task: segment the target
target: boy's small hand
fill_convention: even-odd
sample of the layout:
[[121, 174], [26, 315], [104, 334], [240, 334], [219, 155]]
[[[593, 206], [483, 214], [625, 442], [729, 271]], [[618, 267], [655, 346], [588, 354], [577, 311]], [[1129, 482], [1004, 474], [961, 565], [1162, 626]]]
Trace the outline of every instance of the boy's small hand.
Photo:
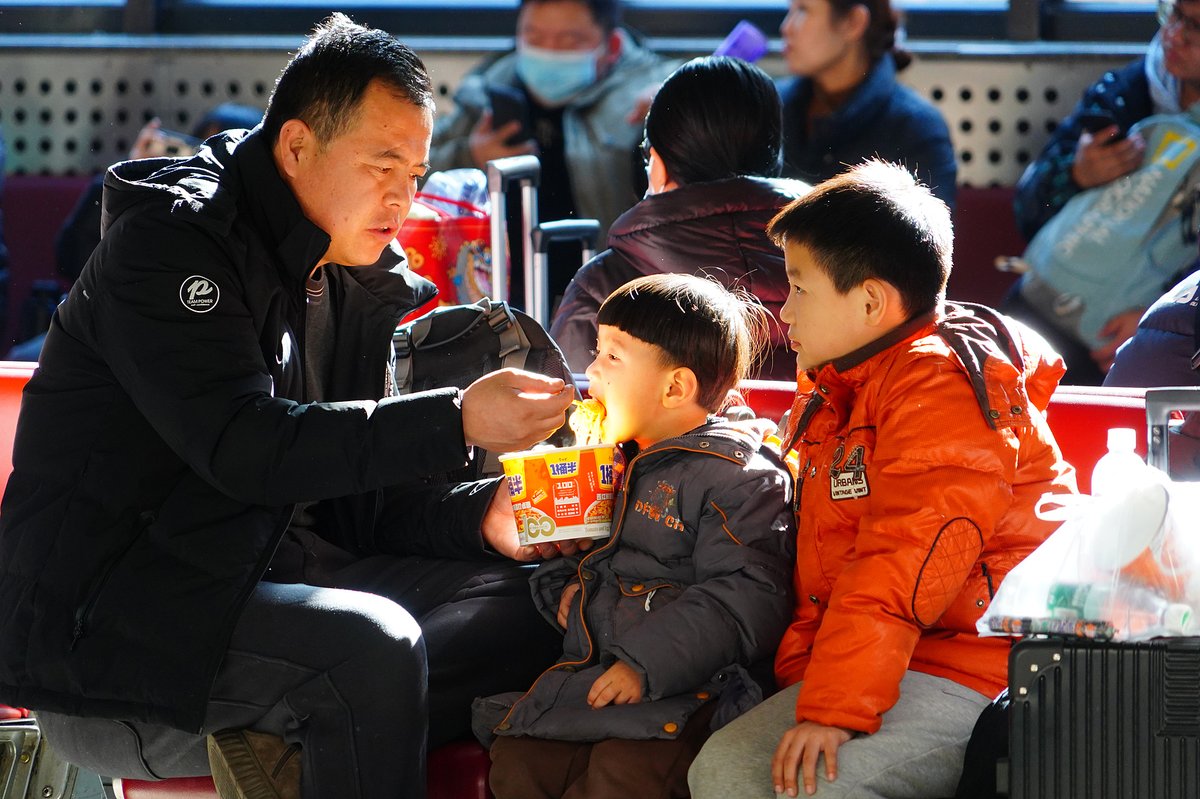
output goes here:
[[580, 590], [581, 586], [580, 582], [573, 582], [565, 585], [560, 601], [556, 617], [558, 623], [563, 629], [567, 627], [568, 614], [570, 609], [572, 600], [576, 593]]
[[641, 701], [643, 692], [641, 675], [634, 669], [623, 661], [618, 661], [601, 675], [593, 684], [588, 695], [588, 702], [595, 710], [610, 704], [627, 704]]
[[831, 782], [835, 781], [837, 774], [837, 749], [851, 739], [851, 733], [844, 729], [806, 721], [800, 723], [784, 734], [772, 759], [772, 773], [775, 792], [794, 797], [798, 795], [797, 774], [802, 771], [805, 794], [810, 796], [816, 793], [816, 772], [819, 756], [824, 753], [826, 768], [826, 779]]

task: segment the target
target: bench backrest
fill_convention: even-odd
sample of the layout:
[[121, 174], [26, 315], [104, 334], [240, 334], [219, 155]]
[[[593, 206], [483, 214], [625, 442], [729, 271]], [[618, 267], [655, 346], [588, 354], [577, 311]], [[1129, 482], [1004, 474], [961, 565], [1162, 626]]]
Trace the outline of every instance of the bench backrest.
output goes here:
[[[1137, 452], [1144, 457], [1146, 452], [1146, 423], [1144, 389], [1114, 389], [1061, 386], [1052, 397], [1047, 418], [1066, 459], [1077, 467], [1080, 491], [1090, 490], [1090, 472], [1095, 463], [1106, 451], [1107, 430], [1111, 427], [1132, 427], [1137, 433]], [[11, 455], [22, 391], [36, 364], [0, 361], [0, 486], [6, 481], [12, 467]], [[746, 399], [761, 417], [777, 420], [790, 408], [794, 392], [794, 383], [779, 381], [747, 381], [744, 385]]]

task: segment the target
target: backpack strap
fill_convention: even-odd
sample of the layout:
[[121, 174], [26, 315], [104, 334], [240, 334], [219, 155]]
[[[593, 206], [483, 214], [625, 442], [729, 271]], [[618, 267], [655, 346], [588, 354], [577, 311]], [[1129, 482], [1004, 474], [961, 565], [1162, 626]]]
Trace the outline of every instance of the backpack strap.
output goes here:
[[478, 302], [482, 307], [485, 302], [490, 306], [487, 316], [489, 326], [498, 337], [500, 342], [499, 356], [502, 368], [524, 369], [530, 348], [530, 343], [523, 333], [521, 327], [511, 309], [506, 302], [493, 302], [485, 299]]
[[395, 363], [394, 370], [395, 386], [397, 394], [405, 394], [410, 393], [413, 379], [413, 346], [410, 327], [401, 325], [393, 334], [393, 345], [395, 353]]

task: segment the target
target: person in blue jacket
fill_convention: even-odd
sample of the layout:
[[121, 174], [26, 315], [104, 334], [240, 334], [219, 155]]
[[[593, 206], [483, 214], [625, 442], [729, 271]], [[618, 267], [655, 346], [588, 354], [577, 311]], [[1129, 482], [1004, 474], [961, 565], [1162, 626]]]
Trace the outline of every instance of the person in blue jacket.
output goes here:
[[957, 166], [947, 126], [939, 111], [910, 88], [897, 82], [896, 75], [912, 61], [911, 55], [896, 45], [899, 18], [888, 0], [793, 0], [781, 27], [784, 60], [794, 78], [781, 82], [780, 91], [784, 105], [784, 175], [815, 184], [840, 173], [847, 167], [873, 157], [903, 164], [952, 209], [956, 195]]

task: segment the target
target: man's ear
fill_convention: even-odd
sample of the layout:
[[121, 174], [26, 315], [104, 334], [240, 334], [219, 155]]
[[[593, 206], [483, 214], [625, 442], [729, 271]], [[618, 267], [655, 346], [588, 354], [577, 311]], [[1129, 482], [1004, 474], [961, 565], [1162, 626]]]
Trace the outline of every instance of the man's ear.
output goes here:
[[275, 151], [279, 167], [287, 176], [292, 178], [296, 177], [303, 157], [316, 145], [316, 139], [311, 129], [304, 121], [297, 119], [288, 119], [281, 128], [275, 146]]
[[667, 408], [676, 408], [696, 400], [699, 390], [699, 385], [695, 374], [689, 367], [676, 367], [669, 372], [666, 388], [663, 397], [663, 405]]

